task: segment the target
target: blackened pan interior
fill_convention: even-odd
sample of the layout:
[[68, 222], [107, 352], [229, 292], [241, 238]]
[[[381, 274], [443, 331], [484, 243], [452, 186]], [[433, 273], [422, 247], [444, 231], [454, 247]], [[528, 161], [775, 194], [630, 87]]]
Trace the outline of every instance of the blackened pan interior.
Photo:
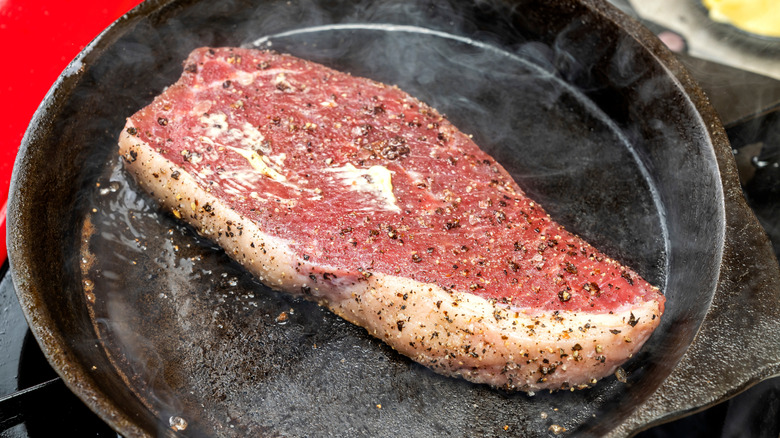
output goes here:
[[[679, 360], [695, 334], [714, 293], [724, 232], [721, 186], [707, 128], [679, 82], [641, 44], [619, 29], [603, 5], [553, 1], [485, 2], [341, 2], [325, 1], [213, 2], [183, 1], [145, 5], [108, 31], [58, 85], [35, 118], [16, 168], [9, 222], [13, 278], [34, 331], [51, 362], [81, 398], [126, 436], [169, 433], [176, 424], [189, 436], [440, 436], [547, 435], [552, 424], [582, 434], [608, 431], [652, 393]], [[125, 120], [180, 76], [181, 62], [194, 47], [229, 45], [267, 46], [395, 85], [437, 108], [503, 164], [518, 181], [557, 220], [663, 288], [669, 301], [661, 326], [638, 356], [625, 365], [628, 382], [609, 377], [590, 390], [533, 395], [512, 394], [436, 375], [401, 356], [366, 333], [310, 303], [296, 301], [263, 287], [218, 249], [166, 215], [127, 178], [114, 156], [116, 138]], [[81, 245], [85, 224], [95, 225], [87, 246]]]

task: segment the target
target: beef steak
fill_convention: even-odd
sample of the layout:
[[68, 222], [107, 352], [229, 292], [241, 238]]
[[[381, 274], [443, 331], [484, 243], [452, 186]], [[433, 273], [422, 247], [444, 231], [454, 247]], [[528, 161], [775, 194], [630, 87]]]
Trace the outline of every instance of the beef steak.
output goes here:
[[232, 48], [199, 48], [186, 59], [182, 78], [128, 120], [118, 142], [127, 171], [166, 208], [220, 245], [268, 286], [314, 300], [420, 363], [440, 373], [513, 390], [557, 389], [588, 386], [608, 374], [639, 349], [659, 323], [665, 301], [657, 288], [554, 222], [540, 206], [527, 197], [504, 169], [436, 111], [397, 88], [336, 71], [308, 61], [271, 52]]

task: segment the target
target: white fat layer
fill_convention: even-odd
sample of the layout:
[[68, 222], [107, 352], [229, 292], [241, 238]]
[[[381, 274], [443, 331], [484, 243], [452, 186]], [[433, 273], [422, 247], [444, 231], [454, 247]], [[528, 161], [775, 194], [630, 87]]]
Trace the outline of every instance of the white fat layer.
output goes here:
[[225, 137], [221, 140], [227, 140], [237, 142], [242, 145], [253, 150], [259, 150], [266, 154], [270, 152], [268, 146], [264, 144], [265, 138], [263, 134], [256, 128], [246, 121], [238, 128], [231, 128], [227, 121], [227, 115], [220, 112], [209, 114], [203, 114], [199, 120], [204, 130], [204, 137], [208, 138], [212, 141], [219, 141], [221, 137]]
[[270, 166], [269, 167], [270, 161], [265, 156], [261, 157], [257, 152], [249, 150], [241, 149], [229, 146], [227, 148], [237, 153], [246, 159], [255, 170], [277, 182], [282, 182], [286, 181], [286, 177]]
[[251, 73], [239, 70], [233, 74], [233, 79], [241, 85], [244, 86], [250, 85], [254, 82], [255, 76]]
[[227, 115], [219, 112], [216, 113], [204, 114], [199, 120], [204, 130], [204, 135], [212, 140], [217, 138], [222, 135], [227, 133], [228, 131]]
[[191, 112], [192, 114], [199, 115], [207, 113], [211, 108], [215, 101], [209, 100], [200, 100], [193, 108]]
[[[264, 154], [271, 151], [264, 143], [265, 139], [262, 133], [248, 122], [244, 122], [239, 129], [230, 127], [227, 121], [227, 115], [220, 112], [215, 113], [202, 115], [199, 120], [204, 131], [204, 135], [200, 137], [200, 141], [213, 145], [218, 145], [226, 143], [240, 144], [247, 149], [230, 146], [224, 146], [228, 149], [242, 156], [256, 172], [274, 181], [282, 183], [288, 180], [280, 171], [286, 157], [285, 153], [270, 158]], [[252, 176], [233, 174], [238, 181], [247, 182]], [[246, 186], [235, 187], [235, 193], [246, 188]]]
[[375, 165], [367, 169], [358, 169], [349, 162], [345, 165], [340, 167], [330, 168], [326, 168], [325, 171], [335, 173], [335, 176], [341, 180], [341, 183], [351, 190], [371, 194], [382, 209], [391, 211], [400, 212], [393, 192], [392, 177], [392, 172], [384, 166]]
[[248, 122], [244, 122], [241, 131], [241, 135], [238, 139], [242, 145], [250, 148], [254, 150], [259, 150], [266, 154], [270, 152], [270, 148], [264, 144], [265, 138], [262, 133]]

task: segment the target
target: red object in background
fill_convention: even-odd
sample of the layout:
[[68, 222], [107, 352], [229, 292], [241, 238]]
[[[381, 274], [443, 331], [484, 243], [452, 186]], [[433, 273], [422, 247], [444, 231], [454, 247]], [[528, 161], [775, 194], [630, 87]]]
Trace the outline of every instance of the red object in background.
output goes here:
[[48, 91], [64, 69], [79, 52], [104, 29], [118, 18], [138, 4], [142, 0], [0, 0], [0, 43], [3, 47], [5, 63], [0, 73], [0, 164], [0, 263], [6, 259], [6, 230], [5, 226], [6, 204], [13, 163], [25, 131], [35, 111]]

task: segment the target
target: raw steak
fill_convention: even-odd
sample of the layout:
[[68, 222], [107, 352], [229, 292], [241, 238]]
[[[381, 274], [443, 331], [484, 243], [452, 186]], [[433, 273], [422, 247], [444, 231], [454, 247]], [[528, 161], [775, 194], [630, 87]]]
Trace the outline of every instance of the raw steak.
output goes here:
[[589, 386], [610, 373], [642, 346], [659, 322], [665, 301], [658, 289], [552, 221], [542, 208], [529, 199], [501, 166], [433, 109], [396, 88], [336, 71], [311, 62], [276, 53], [232, 48], [199, 48], [185, 62], [182, 78], [129, 120], [119, 139], [121, 157], [138, 182], [175, 215], [212, 239], [269, 286], [314, 300], [420, 363], [440, 373], [508, 389], [529, 391]]

